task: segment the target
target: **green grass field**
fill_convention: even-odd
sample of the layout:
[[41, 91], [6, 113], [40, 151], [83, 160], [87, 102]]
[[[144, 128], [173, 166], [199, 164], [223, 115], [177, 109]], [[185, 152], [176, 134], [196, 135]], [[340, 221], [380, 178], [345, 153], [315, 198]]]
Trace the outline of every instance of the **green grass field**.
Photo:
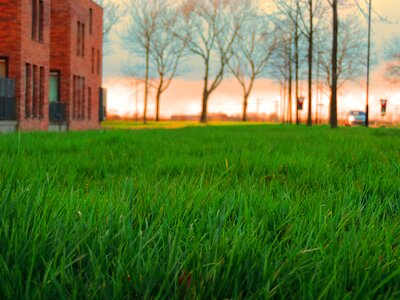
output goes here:
[[400, 131], [395, 129], [341, 128], [337, 129], [260, 125], [256, 126], [194, 127], [166, 130], [48, 133], [0, 134], [0, 299], [81, 299], [85, 298], [106, 299], [264, 299], [275, 298], [298, 299], [377, 299], [400, 297]]
[[[207, 125], [202, 124], [197, 121], [159, 121], [161, 122], [150, 121], [145, 124], [141, 121], [110, 120], [103, 122], [103, 128], [107, 130], [132, 130], [155, 129], [176, 129], [190, 127], [202, 127]], [[250, 122], [242, 123], [244, 122], [226, 121], [222, 121], [218, 122], [216, 121], [214, 122], [208, 122], [207, 126], [241, 126], [265, 125], [265, 123], [257, 122]]]

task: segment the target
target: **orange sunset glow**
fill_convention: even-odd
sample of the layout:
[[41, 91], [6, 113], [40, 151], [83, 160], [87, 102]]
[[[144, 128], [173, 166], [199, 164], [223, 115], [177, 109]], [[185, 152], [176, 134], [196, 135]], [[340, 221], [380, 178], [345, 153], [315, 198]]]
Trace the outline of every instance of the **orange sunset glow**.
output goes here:
[[[389, 100], [387, 119], [393, 121], [400, 119], [400, 87], [386, 82], [384, 78], [384, 65], [382, 54], [385, 43], [395, 35], [400, 29], [398, 21], [400, 17], [400, 9], [392, 9], [400, 4], [395, 0], [381, 0], [374, 3], [374, 9], [377, 15], [373, 20], [372, 35], [376, 60], [371, 72], [370, 109], [372, 118], [380, 119], [380, 99], [384, 98]], [[136, 79], [125, 76], [121, 70], [123, 65], [128, 61], [132, 61], [129, 53], [122, 45], [118, 34], [113, 34], [111, 55], [105, 57], [105, 70], [104, 86], [108, 91], [108, 97], [107, 110], [110, 115], [132, 118], [142, 115], [143, 107], [143, 88], [139, 86], [137, 91]], [[202, 73], [202, 66], [194, 56], [188, 56], [185, 61], [190, 70], [174, 79], [170, 87], [163, 95], [161, 101], [161, 118], [168, 118], [175, 115], [198, 115], [201, 110], [201, 98], [203, 83], [201, 79]], [[254, 89], [250, 97], [248, 109], [250, 113], [282, 115], [283, 106], [282, 101], [282, 88], [276, 80], [261, 78], [256, 80]], [[230, 116], [240, 115], [242, 109], [243, 93], [238, 83], [232, 75], [227, 74], [223, 82], [211, 96], [208, 108], [209, 113], [223, 113]], [[345, 84], [339, 89], [338, 106], [339, 117], [343, 117], [345, 113], [352, 109], [361, 110], [365, 109], [366, 89], [366, 78], [362, 76]], [[313, 115], [318, 110], [319, 116], [327, 120], [329, 113], [329, 90], [326, 84], [320, 92], [314, 86], [313, 105]], [[150, 118], [154, 118], [155, 110], [155, 98], [154, 91], [151, 91], [149, 96], [148, 113]], [[307, 96], [307, 83], [305, 79], [300, 85], [301, 95]], [[378, 21], [378, 14], [388, 19], [391, 23]], [[272, 1], [262, 1], [266, 9], [270, 9]], [[300, 113], [300, 117], [306, 117], [307, 105]], [[366, 26], [367, 20], [360, 14], [361, 22]], [[136, 58], [133, 62], [142, 63], [141, 58]], [[124, 27], [123, 21], [119, 26], [120, 29]], [[314, 75], [314, 84], [316, 87], [316, 79]], [[293, 112], [295, 107], [293, 102]]]
[[[186, 80], [179, 78], [174, 80], [170, 87], [162, 97], [161, 114], [162, 118], [168, 118], [174, 115], [198, 115], [201, 110], [201, 97], [202, 81]], [[109, 114], [123, 117], [134, 118], [136, 114], [141, 115], [143, 108], [143, 93], [140, 87], [136, 95], [135, 80], [125, 77], [106, 78], [104, 85], [108, 90], [108, 99], [107, 108]], [[257, 82], [249, 102], [249, 113], [271, 114], [275, 113], [282, 114], [282, 105], [279, 84], [267, 79], [261, 79]], [[209, 111], [211, 113], [224, 113], [232, 116], [241, 114], [242, 104], [242, 91], [234, 79], [230, 78], [223, 83], [211, 97]], [[380, 98], [390, 99], [389, 109], [390, 117], [396, 120], [400, 117], [400, 94], [397, 89], [389, 87], [385, 88], [384, 81], [380, 80], [381, 85], [374, 86], [370, 97], [372, 117], [379, 118], [380, 108]], [[362, 84], [352, 82], [343, 88], [339, 98], [339, 112], [342, 116], [349, 110], [353, 109], [362, 110], [365, 104], [365, 91]], [[325, 90], [320, 97], [320, 106], [319, 111], [323, 119], [328, 118], [329, 91]], [[155, 111], [154, 96], [152, 93], [149, 105], [149, 113], [150, 117], [154, 116]], [[306, 82], [302, 82], [302, 89], [305, 94]], [[304, 110], [299, 114], [305, 118], [306, 111]], [[316, 102], [314, 96], [314, 113], [316, 110]]]

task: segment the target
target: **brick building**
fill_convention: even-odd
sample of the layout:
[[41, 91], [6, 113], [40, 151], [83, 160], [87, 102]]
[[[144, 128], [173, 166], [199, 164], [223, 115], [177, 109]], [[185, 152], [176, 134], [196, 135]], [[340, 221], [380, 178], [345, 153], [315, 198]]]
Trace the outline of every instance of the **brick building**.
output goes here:
[[1, 0], [0, 5], [0, 127], [6, 130], [18, 129], [25, 130], [41, 130], [64, 129], [79, 130], [100, 128], [100, 112], [102, 108], [100, 96], [102, 77], [102, 8], [90, 0]]

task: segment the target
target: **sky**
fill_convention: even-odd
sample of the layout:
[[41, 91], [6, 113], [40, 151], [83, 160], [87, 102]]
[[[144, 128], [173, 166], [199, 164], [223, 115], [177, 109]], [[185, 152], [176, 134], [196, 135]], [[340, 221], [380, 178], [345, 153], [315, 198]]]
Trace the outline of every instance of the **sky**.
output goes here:
[[[129, 60], [130, 54], [123, 49], [118, 33], [125, 26], [125, 20], [121, 20], [111, 38], [110, 50], [111, 54], [106, 56], [104, 60], [104, 86], [108, 91], [108, 100], [107, 107], [109, 113], [124, 116], [135, 115], [138, 108], [140, 115], [143, 109], [143, 95], [141, 91], [136, 92], [134, 83], [123, 75], [121, 71], [123, 65]], [[201, 107], [201, 93], [202, 89], [201, 72], [201, 67], [194, 57], [187, 58], [190, 71], [175, 79], [163, 96], [161, 106], [161, 116], [166, 117], [179, 114], [199, 114]], [[389, 20], [393, 25], [378, 21], [378, 17], [375, 14], [372, 32], [372, 39], [376, 47], [377, 54], [381, 53], [383, 44], [396, 34], [400, 34], [400, 0], [373, 0], [373, 8], [377, 14]], [[209, 104], [209, 113], [225, 113], [229, 115], [235, 115], [241, 113], [242, 91], [236, 80], [228, 76], [211, 97]], [[379, 99], [384, 98], [389, 99], [388, 110], [391, 115], [400, 115], [400, 88], [387, 84], [383, 79], [383, 67], [381, 61], [373, 69], [371, 80], [371, 112], [373, 116], [379, 114]], [[282, 110], [279, 106], [281, 93], [279, 85], [269, 79], [258, 79], [249, 102], [249, 112], [271, 113]], [[365, 106], [365, 78], [361, 78], [356, 82], [348, 84], [341, 89], [339, 96], [339, 112], [343, 114], [347, 111], [353, 109], [358, 109], [362, 110]], [[321, 108], [323, 116], [328, 117], [328, 94], [326, 91], [321, 98]], [[154, 95], [150, 95], [149, 110], [149, 116], [153, 117], [155, 110]], [[307, 87], [305, 81], [301, 85], [301, 91], [304, 95]], [[348, 3], [354, 0], [347, 0]], [[301, 114], [306, 114], [305, 110]]]

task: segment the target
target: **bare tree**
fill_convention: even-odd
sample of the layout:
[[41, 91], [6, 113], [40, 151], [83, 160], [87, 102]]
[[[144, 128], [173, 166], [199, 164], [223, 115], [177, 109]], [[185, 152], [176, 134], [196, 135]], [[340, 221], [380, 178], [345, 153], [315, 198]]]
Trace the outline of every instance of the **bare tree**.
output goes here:
[[386, 43], [384, 51], [384, 57], [386, 61], [385, 74], [385, 78], [394, 84], [399, 84], [400, 82], [400, 36], [397, 36], [393, 38], [390, 42]]
[[265, 15], [258, 14], [258, 1], [255, 1], [252, 6], [248, 6], [243, 12], [246, 17], [243, 21], [236, 40], [232, 49], [234, 54], [229, 63], [229, 67], [232, 73], [239, 83], [243, 91], [243, 98], [242, 121], [247, 121], [247, 114], [248, 100], [253, 88], [255, 80], [263, 73], [276, 46], [276, 40], [272, 24]]
[[122, 5], [119, 4], [114, 1], [110, 0], [96, 0], [96, 3], [103, 7], [103, 43], [105, 47], [104, 53], [107, 54], [111, 52], [109, 48], [110, 40], [110, 35], [112, 31], [115, 26], [120, 20], [123, 17], [124, 13]]
[[149, 90], [150, 86], [149, 82], [150, 76], [150, 63], [153, 40], [155, 34], [158, 26], [163, 26], [162, 22], [161, 22], [163, 14], [167, 13], [167, 3], [162, 0], [131, 0], [128, 9], [129, 22], [126, 27], [126, 29], [122, 34], [122, 40], [125, 47], [135, 56], [144, 58], [144, 66], [138, 66], [139, 72], [143, 74], [144, 80], [144, 97], [143, 122], [147, 124], [147, 114]]
[[296, 114], [296, 124], [299, 125], [300, 123], [299, 117], [298, 102], [300, 96], [299, 91], [299, 78], [300, 80], [299, 73], [300, 66], [299, 53], [299, 45], [300, 41], [299, 28], [299, 18], [300, 10], [299, 5], [296, 5], [295, 18], [294, 26], [295, 28], [294, 42], [295, 44], [295, 83]]
[[278, 79], [283, 90], [282, 96], [283, 118], [283, 122], [292, 122], [292, 90], [293, 68], [293, 33], [290, 27], [286, 26], [287, 22], [291, 22], [291, 19], [284, 16], [282, 19], [275, 20], [277, 41], [276, 42], [276, 48], [272, 55], [271, 62], [271, 68], [267, 71], [273, 79]]
[[331, 91], [329, 122], [332, 128], [337, 128], [338, 124], [337, 117], [337, 107], [338, 89], [340, 84], [339, 79], [343, 81], [350, 79], [356, 75], [360, 70], [361, 67], [365, 65], [363, 61], [360, 61], [360, 52], [369, 47], [364, 42], [364, 34], [360, 31], [362, 27], [354, 18], [354, 13], [342, 22], [340, 22], [339, 13], [339, 4], [341, 9], [353, 7], [353, 4], [346, 3], [345, 1], [333, 0], [327, 0], [332, 10], [332, 53], [330, 66], [326, 65], [328, 83], [330, 83]]
[[182, 11], [186, 24], [184, 31], [176, 33], [178, 37], [185, 41], [185, 45], [191, 54], [200, 58], [204, 67], [202, 106], [200, 121], [202, 123], [206, 123], [209, 97], [223, 81], [227, 65], [233, 54], [232, 48], [240, 27], [242, 14], [240, 14], [240, 7], [245, 0], [240, 1], [236, 0], [227, 1], [221, 0], [204, 0], [200, 1], [194, 0], [184, 0], [182, 6]]
[[[365, 58], [367, 54], [367, 43], [368, 45], [366, 30], [358, 18], [353, 14], [340, 20], [340, 25], [338, 26], [337, 55], [337, 70], [336, 74], [337, 80], [337, 88], [340, 89], [345, 82], [358, 78], [364, 74], [366, 69], [366, 63]], [[330, 50], [332, 46], [332, 39], [327, 37], [330, 35], [327, 28], [318, 32], [317, 41], [317, 49], [320, 54], [319, 62], [326, 76], [326, 84], [332, 89], [332, 79], [333, 75], [331, 65], [331, 59]]]
[[372, 0], [354, 0], [355, 5], [356, 5], [361, 13], [365, 16], [368, 21], [368, 43], [367, 66], [367, 71], [366, 78], [367, 76], [366, 93], [366, 126], [369, 127], [369, 106], [370, 76], [371, 42], [372, 20], [372, 16], [374, 13], [375, 19], [374, 21], [377, 21], [388, 24], [399, 24], [400, 20], [392, 21], [378, 13], [372, 6]]
[[[284, 82], [283, 86], [287, 86], [288, 89], [287, 94], [288, 97], [285, 111], [287, 110], [287, 121], [292, 124], [292, 101], [293, 95], [292, 91], [293, 71], [293, 61], [295, 65], [296, 75], [295, 79], [296, 81], [296, 97], [298, 94], [298, 70], [299, 62], [298, 49], [299, 35], [298, 12], [297, 8], [299, 7], [298, 0], [293, 1], [277, 0], [273, 0], [279, 12], [276, 18], [275, 22], [279, 30], [278, 31], [281, 38], [278, 43], [280, 43], [281, 53], [284, 55], [283, 60], [278, 59], [282, 64], [283, 70], [285, 70], [285, 74], [283, 77], [287, 84]], [[293, 55], [293, 42], [295, 43], [294, 56]], [[275, 66], [279, 66], [280, 62]]]
[[332, 27], [333, 25], [332, 31], [333, 35], [332, 36], [332, 45], [331, 68], [332, 68], [331, 75], [332, 78], [331, 83], [331, 90], [330, 111], [330, 124], [331, 128], [337, 128], [338, 124], [337, 117], [337, 96], [338, 78], [337, 73], [338, 75], [338, 40], [339, 28], [338, 5], [338, 0], [331, 0], [333, 1], [328, 0], [328, 2], [332, 8], [332, 14], [333, 12], [332, 21]]
[[[298, 14], [300, 18], [300, 27], [303, 33], [306, 37], [308, 41], [308, 110], [307, 125], [310, 126], [312, 125], [312, 115], [313, 73], [314, 42], [314, 35], [319, 23], [323, 18], [324, 11], [324, 6], [321, 0], [297, 0], [298, 10]], [[318, 23], [316, 23], [316, 18], [318, 18]], [[302, 13], [305, 11], [307, 13]]]
[[185, 41], [176, 37], [175, 33], [180, 30], [182, 30], [182, 24], [180, 16], [174, 8], [167, 7], [160, 18], [160, 24], [156, 29], [152, 38], [150, 55], [154, 61], [157, 74], [158, 74], [158, 78], [155, 79], [156, 83], [156, 121], [160, 121], [160, 103], [162, 95], [170, 85], [173, 79], [177, 73], [179, 64], [185, 52]]
[[[288, 25], [294, 33], [293, 41], [295, 50], [294, 51], [295, 77], [296, 81], [296, 98], [299, 98], [299, 71], [301, 64], [299, 57], [300, 32], [307, 40], [308, 44], [308, 113], [307, 123], [310, 127], [312, 124], [312, 115], [313, 73], [314, 39], [315, 33], [319, 24], [323, 18], [325, 11], [325, 6], [321, 0], [274, 0], [275, 3], [279, 11], [287, 16], [291, 21]], [[296, 113], [297, 124], [299, 123], [297, 114]]]

